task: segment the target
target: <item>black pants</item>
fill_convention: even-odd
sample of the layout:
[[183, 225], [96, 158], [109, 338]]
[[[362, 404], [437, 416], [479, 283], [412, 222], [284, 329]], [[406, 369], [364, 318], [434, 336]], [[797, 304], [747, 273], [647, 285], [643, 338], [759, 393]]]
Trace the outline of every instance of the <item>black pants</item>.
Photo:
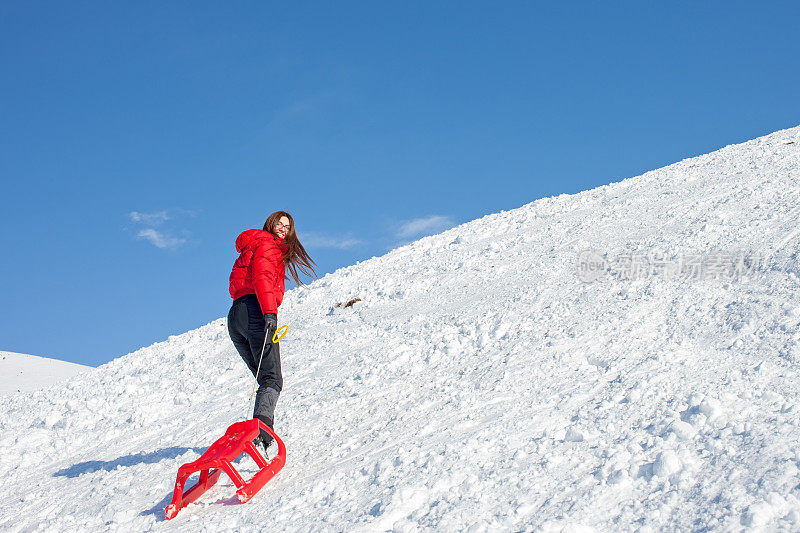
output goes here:
[[[254, 418], [259, 418], [271, 427], [273, 426], [275, 406], [283, 384], [278, 343], [272, 343], [270, 338], [264, 346], [265, 334], [265, 322], [257, 298], [253, 293], [234, 300], [228, 315], [228, 329], [231, 340], [258, 383], [254, 413]], [[259, 358], [262, 352], [262, 346], [264, 351], [261, 360], [260, 369], [256, 375], [259, 365]]]

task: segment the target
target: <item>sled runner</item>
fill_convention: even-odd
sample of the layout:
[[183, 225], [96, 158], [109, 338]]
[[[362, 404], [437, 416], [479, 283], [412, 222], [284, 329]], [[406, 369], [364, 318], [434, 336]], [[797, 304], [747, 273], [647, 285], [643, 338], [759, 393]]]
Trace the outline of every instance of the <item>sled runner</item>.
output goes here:
[[[244, 503], [248, 501], [271, 479], [284, 467], [286, 459], [286, 448], [281, 439], [258, 418], [235, 423], [228, 428], [224, 436], [214, 442], [208, 450], [198, 459], [179, 468], [172, 500], [165, 510], [165, 516], [167, 520], [174, 518], [182, 508], [195, 501], [218, 481], [221, 473], [225, 471], [237, 488], [236, 492], [239, 502]], [[278, 447], [278, 453], [269, 463], [256, 448], [252, 441], [259, 435], [261, 429], [266, 431], [276, 440]], [[243, 453], [248, 453], [261, 469], [246, 483], [241, 476], [233, 467], [231, 463]], [[199, 481], [184, 493], [183, 489], [186, 481], [194, 472], [200, 472]]]

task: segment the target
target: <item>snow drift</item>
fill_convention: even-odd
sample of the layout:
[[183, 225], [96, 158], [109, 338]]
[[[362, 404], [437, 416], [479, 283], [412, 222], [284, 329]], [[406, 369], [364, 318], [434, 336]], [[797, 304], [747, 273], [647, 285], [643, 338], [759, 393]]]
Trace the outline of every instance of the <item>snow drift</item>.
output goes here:
[[91, 367], [50, 358], [4, 351], [0, 351], [0, 374], [4, 378], [0, 382], [0, 395], [21, 392], [31, 392], [41, 388], [50, 386], [85, 371], [89, 370]]
[[[286, 385], [278, 405], [276, 427], [289, 448], [287, 467], [248, 504], [236, 505], [231, 482], [224, 480], [172, 522], [162, 521], [178, 465], [194, 459], [234, 421], [247, 415], [252, 382], [228, 339], [224, 319], [139, 350], [44, 391], [0, 397], [0, 528], [7, 530], [207, 530], [244, 529], [381, 531], [444, 530], [570, 530], [800, 528], [800, 407], [798, 403], [800, 348], [800, 297], [797, 260], [800, 187], [800, 127], [776, 133], [579, 194], [543, 199], [510, 211], [493, 214], [338, 271], [287, 294], [278, 319], [292, 328], [281, 349]], [[348, 308], [334, 305], [354, 298], [362, 299]]]

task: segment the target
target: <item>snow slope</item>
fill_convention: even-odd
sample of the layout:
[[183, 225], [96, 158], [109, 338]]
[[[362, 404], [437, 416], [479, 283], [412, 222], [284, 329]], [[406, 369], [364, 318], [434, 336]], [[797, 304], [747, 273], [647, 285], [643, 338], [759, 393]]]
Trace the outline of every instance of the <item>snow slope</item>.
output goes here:
[[10, 352], [0, 351], [0, 390], [0, 395], [21, 392], [30, 392], [41, 388], [50, 386], [91, 368], [86, 366], [54, 359]]
[[[47, 390], [0, 398], [0, 530], [218, 531], [229, 530], [343, 531], [488, 530], [588, 531], [733, 529], [800, 530], [800, 417], [798, 367], [800, 360], [800, 298], [797, 255], [800, 190], [800, 128], [792, 128], [590, 191], [539, 200], [517, 209], [490, 215], [340, 270], [286, 295], [278, 320], [292, 327], [281, 347], [286, 385], [278, 405], [277, 428], [289, 449], [287, 467], [247, 505], [236, 505], [232, 484], [226, 479], [169, 523], [162, 519], [178, 466], [195, 458], [232, 423], [247, 414], [252, 381], [228, 340], [224, 319], [137, 351]], [[711, 253], [748, 256], [735, 275], [693, 276], [693, 253], [712, 265]], [[639, 265], [641, 257], [679, 265], [677, 276], [626, 271], [626, 256]], [[587, 257], [609, 262], [591, 284], [578, 266]], [[333, 306], [356, 296], [363, 300], [348, 308]], [[751, 269], [756, 254], [767, 259]], [[239, 465], [252, 473], [248, 458]]]

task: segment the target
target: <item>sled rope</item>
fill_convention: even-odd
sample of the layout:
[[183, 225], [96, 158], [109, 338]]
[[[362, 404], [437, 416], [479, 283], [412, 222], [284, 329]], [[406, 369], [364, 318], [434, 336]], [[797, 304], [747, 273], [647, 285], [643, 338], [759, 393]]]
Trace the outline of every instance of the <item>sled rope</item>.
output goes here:
[[[255, 375], [256, 383], [256, 387], [249, 397], [248, 402], [248, 406], [253, 398], [257, 391], [259, 387], [258, 380], [258, 376], [260, 372], [260, 367], [262, 362], [263, 356], [267, 341], [269, 337], [267, 334], [265, 337], [260, 356], [256, 374]], [[249, 416], [249, 410], [246, 414], [246, 416]], [[256, 407], [254, 406], [253, 410]], [[274, 339], [274, 334], [273, 337]]]
[[[259, 359], [259, 362], [255, 376], [257, 386], [251, 394], [248, 400], [248, 405], [254, 396], [257, 392], [259, 387], [258, 382], [258, 376], [260, 372], [260, 368], [262, 361], [268, 337], [270, 336], [266, 335], [264, 341]], [[272, 342], [276, 343], [283, 339], [283, 338], [288, 332], [288, 325], [284, 325], [279, 328], [273, 333], [272, 338]], [[281, 330], [284, 332], [276, 339], [276, 337]], [[249, 411], [246, 414], [247, 417], [249, 415]]]

